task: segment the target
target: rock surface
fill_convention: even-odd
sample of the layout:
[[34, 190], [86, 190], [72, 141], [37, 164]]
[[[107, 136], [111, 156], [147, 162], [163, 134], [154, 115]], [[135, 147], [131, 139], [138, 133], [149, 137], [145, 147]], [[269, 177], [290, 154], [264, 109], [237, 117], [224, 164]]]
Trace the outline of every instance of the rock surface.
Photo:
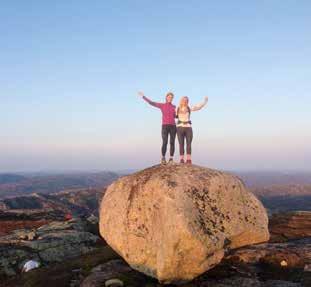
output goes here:
[[271, 235], [270, 241], [274, 242], [285, 241], [292, 239], [297, 239], [307, 237], [311, 237], [311, 211], [293, 211], [295, 212], [282, 213], [274, 214], [271, 218], [269, 223], [269, 227]]
[[[143, 280], [139, 280], [142, 276], [136, 271], [130, 268], [124, 261], [119, 259], [115, 259], [103, 264], [99, 265], [92, 269], [90, 275], [84, 279], [80, 287], [98, 287], [105, 286], [105, 281], [113, 279], [124, 278], [124, 274], [126, 274], [127, 278], [131, 278], [131, 281], [138, 282]], [[130, 282], [126, 282], [127, 284]], [[129, 285], [124, 285], [127, 286]]]
[[266, 243], [250, 246], [244, 247], [236, 250], [225, 258], [235, 263], [236, 261], [251, 264], [263, 263], [271, 266], [285, 269], [292, 268], [299, 268], [303, 269], [311, 264], [311, 237], [298, 240], [294, 240], [282, 243]]
[[[243, 247], [230, 251], [218, 265], [193, 280], [180, 286], [187, 287], [248, 287], [252, 286], [269, 287], [311, 287], [311, 237], [306, 238], [279, 243], [265, 243]], [[159, 287], [164, 285], [158, 283], [156, 279], [152, 278], [132, 269], [124, 260], [122, 260], [107, 246], [98, 246], [91, 252], [72, 259], [68, 259], [58, 263], [52, 264], [44, 268], [35, 269], [30, 272], [24, 273], [20, 276], [10, 277], [3, 281], [0, 276], [1, 287], [7, 287], [26, 286], [39, 287], [43, 286], [48, 287], [77, 287], [81, 286], [86, 287], [105, 286], [105, 283], [112, 280], [120, 280], [124, 282], [124, 286], [139, 287]]]
[[[299, 240], [294, 240], [284, 243], [266, 243], [244, 247], [231, 251], [228, 255], [223, 258], [222, 262], [215, 267], [196, 278], [191, 282], [179, 286], [187, 287], [232, 287], [243, 286], [248, 287], [252, 286], [265, 287], [310, 287], [310, 272], [306, 270], [306, 266], [308, 266], [311, 259], [311, 237]], [[164, 286], [151, 278], [144, 275], [132, 269], [122, 260], [118, 259], [101, 264], [92, 269], [89, 275], [83, 281], [80, 286], [83, 287], [95, 287], [103, 286], [106, 281], [113, 278], [118, 279], [125, 283], [125, 286], [142, 287], [157, 287]], [[285, 261], [288, 264], [280, 264]]]
[[265, 209], [255, 196], [247, 190], [239, 178], [230, 174], [193, 165], [174, 165], [162, 166], [158, 165], [119, 179], [109, 186], [100, 205], [100, 220], [99, 224], [100, 232], [110, 246], [119, 254], [135, 269], [155, 278], [164, 283], [179, 283], [190, 280], [216, 265], [220, 262], [226, 251], [243, 246], [266, 241], [269, 239], [268, 224], [268, 219]]
[[24, 263], [29, 259], [33, 259], [39, 262], [44, 266], [53, 262], [61, 262], [69, 258], [75, 257], [93, 250], [96, 243], [99, 239], [99, 237], [87, 231], [89, 224], [86, 220], [82, 220], [78, 218], [73, 219], [68, 221], [54, 221], [36, 228], [28, 229], [18, 229], [7, 235], [0, 237], [0, 277], [2, 275], [11, 276], [19, 273]]

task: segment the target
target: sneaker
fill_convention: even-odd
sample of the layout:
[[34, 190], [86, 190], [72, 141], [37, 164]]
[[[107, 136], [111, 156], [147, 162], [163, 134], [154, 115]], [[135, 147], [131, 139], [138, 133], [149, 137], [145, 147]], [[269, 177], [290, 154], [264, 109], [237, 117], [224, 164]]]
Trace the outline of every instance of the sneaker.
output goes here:
[[192, 164], [192, 163], [191, 159], [187, 159], [186, 164]]
[[180, 159], [180, 164], [184, 164], [184, 162], [185, 164], [184, 159]]
[[164, 158], [161, 159], [161, 164], [166, 164], [166, 159]]
[[170, 158], [168, 162], [168, 164], [173, 164], [174, 162], [172, 158]]

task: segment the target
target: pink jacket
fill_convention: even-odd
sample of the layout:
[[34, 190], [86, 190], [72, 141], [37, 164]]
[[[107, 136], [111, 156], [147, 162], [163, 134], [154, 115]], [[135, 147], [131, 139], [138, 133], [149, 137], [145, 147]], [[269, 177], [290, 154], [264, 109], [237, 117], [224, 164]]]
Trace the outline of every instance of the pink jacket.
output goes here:
[[170, 103], [160, 103], [154, 102], [147, 98], [148, 97], [143, 96], [143, 99], [151, 105], [161, 109], [162, 115], [162, 125], [175, 125], [175, 109], [176, 109], [175, 105], [174, 105]]

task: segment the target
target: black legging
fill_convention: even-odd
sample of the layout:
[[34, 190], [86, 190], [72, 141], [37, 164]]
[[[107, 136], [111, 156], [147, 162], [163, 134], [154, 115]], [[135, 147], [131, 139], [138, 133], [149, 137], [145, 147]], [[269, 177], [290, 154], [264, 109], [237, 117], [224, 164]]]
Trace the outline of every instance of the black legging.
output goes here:
[[174, 125], [162, 125], [162, 147], [161, 152], [162, 150], [162, 156], [165, 157], [167, 149], [168, 139], [168, 135], [170, 135], [170, 156], [173, 157], [175, 150], [175, 146], [176, 130], [176, 126]]
[[186, 146], [187, 154], [191, 154], [191, 145], [193, 137], [193, 134], [192, 127], [177, 127], [177, 134], [179, 143], [180, 155], [184, 155], [184, 142], [186, 138]]

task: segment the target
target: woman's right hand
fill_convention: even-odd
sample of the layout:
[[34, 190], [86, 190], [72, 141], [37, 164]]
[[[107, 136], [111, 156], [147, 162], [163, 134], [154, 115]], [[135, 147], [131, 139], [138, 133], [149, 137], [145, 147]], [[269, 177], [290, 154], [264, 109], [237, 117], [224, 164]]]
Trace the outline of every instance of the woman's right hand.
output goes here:
[[144, 95], [144, 93], [140, 91], [139, 90], [138, 95], [141, 97], [145, 96]]

